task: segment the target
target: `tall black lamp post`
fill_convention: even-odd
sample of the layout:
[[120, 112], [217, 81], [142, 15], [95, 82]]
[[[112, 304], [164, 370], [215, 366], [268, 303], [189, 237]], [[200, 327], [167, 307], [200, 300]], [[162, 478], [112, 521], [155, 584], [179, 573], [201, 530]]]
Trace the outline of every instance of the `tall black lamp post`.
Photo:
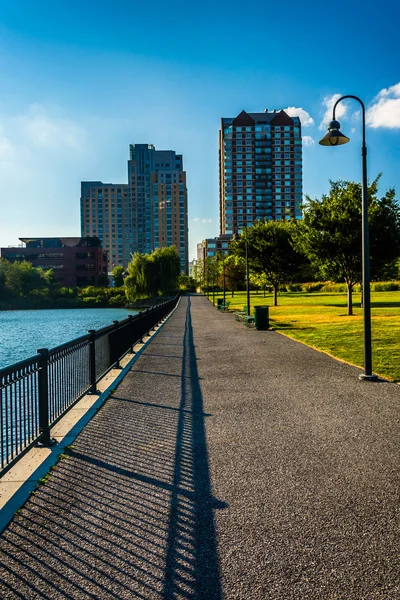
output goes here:
[[223, 291], [223, 305], [225, 306], [226, 289], [225, 272], [225, 256], [223, 252], [219, 253], [221, 254], [217, 254], [217, 277], [218, 289], [220, 289], [219, 286], [220, 266], [219, 266], [222, 262], [222, 269]]
[[362, 281], [364, 328], [364, 373], [359, 376], [362, 380], [374, 381], [378, 379], [372, 372], [371, 326], [370, 285], [369, 242], [368, 215], [367, 161], [367, 150], [365, 138], [365, 107], [362, 101], [356, 96], [351, 95], [347, 95], [338, 99], [333, 108], [333, 118], [328, 127], [328, 133], [320, 140], [319, 144], [325, 146], [334, 146], [343, 145], [351, 140], [340, 131], [340, 124], [335, 118], [336, 107], [342, 101], [349, 98], [357, 100], [360, 104], [362, 108], [362, 147], [361, 151], [362, 159]]
[[247, 316], [250, 316], [250, 295], [249, 274], [249, 270], [248, 249], [247, 230], [246, 228], [245, 243], [245, 249], [246, 271], [246, 281], [247, 303]]
[[223, 275], [223, 301], [224, 307], [226, 304], [226, 288], [225, 269], [225, 258], [223, 255], [222, 259]]
[[212, 294], [213, 302], [213, 307], [215, 304], [215, 263], [213, 260], [212, 273], [212, 282], [213, 290]]
[[203, 295], [207, 294], [206, 293], [206, 253], [206, 249], [204, 245], [203, 248]]

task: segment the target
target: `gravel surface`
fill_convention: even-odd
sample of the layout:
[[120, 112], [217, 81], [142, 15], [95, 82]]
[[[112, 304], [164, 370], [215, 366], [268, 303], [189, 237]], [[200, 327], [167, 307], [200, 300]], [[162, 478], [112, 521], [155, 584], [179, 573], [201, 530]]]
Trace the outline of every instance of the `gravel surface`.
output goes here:
[[202, 296], [183, 297], [177, 310], [149, 345], [118, 388], [76, 440], [66, 459], [61, 460], [0, 537], [0, 598], [138, 599], [376, 600], [400, 600], [399, 507], [399, 416], [400, 386], [384, 382], [375, 383], [358, 381], [358, 370], [273, 332], [250, 329], [235, 321], [231, 314], [220, 314]]

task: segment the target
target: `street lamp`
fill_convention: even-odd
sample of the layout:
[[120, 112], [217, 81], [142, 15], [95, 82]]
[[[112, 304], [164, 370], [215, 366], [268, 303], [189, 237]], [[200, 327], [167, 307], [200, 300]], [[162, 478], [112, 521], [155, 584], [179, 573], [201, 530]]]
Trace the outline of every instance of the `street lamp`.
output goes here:
[[370, 288], [369, 244], [368, 213], [367, 163], [366, 159], [367, 155], [367, 149], [365, 139], [365, 107], [362, 101], [356, 96], [351, 95], [347, 95], [338, 99], [334, 105], [333, 110], [333, 118], [328, 127], [328, 132], [319, 142], [320, 145], [327, 146], [336, 146], [345, 144], [351, 140], [340, 131], [340, 124], [335, 118], [336, 107], [341, 101], [349, 98], [357, 100], [360, 104], [362, 108], [362, 147], [361, 151], [362, 159], [362, 281], [364, 328], [364, 373], [358, 377], [363, 380], [374, 381], [378, 379], [376, 375], [372, 373], [371, 325]]
[[224, 307], [226, 304], [226, 288], [225, 269], [225, 259], [223, 256], [223, 263], [222, 261], [223, 271], [223, 301]]
[[218, 289], [221, 289], [219, 288], [220, 274], [220, 265], [222, 262], [222, 267], [223, 289], [223, 304], [225, 307], [226, 295], [226, 290], [225, 269], [225, 255], [223, 251], [219, 254], [218, 253], [216, 257], [217, 265], [217, 279]]
[[207, 247], [203, 246], [203, 295], [205, 295], [206, 279], [206, 248]]
[[212, 292], [213, 302], [213, 307], [215, 304], [215, 263], [213, 260], [212, 276], [213, 294]]
[[249, 275], [249, 271], [248, 250], [247, 229], [246, 227], [245, 244], [245, 249], [246, 271], [246, 281], [247, 303], [247, 316], [250, 316], [250, 296]]

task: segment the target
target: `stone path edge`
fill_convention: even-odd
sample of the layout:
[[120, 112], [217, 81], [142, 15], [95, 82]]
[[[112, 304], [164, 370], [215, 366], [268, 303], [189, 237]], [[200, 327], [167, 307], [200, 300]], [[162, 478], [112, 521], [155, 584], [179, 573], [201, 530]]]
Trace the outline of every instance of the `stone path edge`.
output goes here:
[[[48, 449], [49, 455], [43, 461], [31, 474], [5, 504], [0, 510], [0, 535], [10, 522], [16, 513], [25, 503], [29, 498], [30, 494], [35, 490], [40, 480], [45, 477], [56, 464], [66, 448], [72, 444], [84, 428], [95, 415], [111, 394], [115, 387], [119, 385], [131, 368], [154, 338], [168, 321], [179, 306], [181, 298], [179, 298], [177, 304], [147, 341], [145, 341], [142, 346], [122, 369], [118, 375], [100, 395], [94, 403], [72, 427], [64, 437], [56, 444]], [[29, 451], [25, 456], [29, 456]]]

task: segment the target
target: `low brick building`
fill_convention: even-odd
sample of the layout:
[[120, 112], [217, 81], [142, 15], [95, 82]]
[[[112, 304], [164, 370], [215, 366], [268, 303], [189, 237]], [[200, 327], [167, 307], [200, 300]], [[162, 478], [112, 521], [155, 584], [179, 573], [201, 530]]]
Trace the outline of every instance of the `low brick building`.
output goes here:
[[26, 245], [18, 247], [1, 248], [1, 257], [11, 262], [21, 261], [28, 261], [35, 267], [46, 270], [53, 269], [57, 281], [62, 285], [68, 287], [92, 285], [98, 285], [107, 280], [107, 252], [102, 249], [100, 239], [96, 237], [62, 237], [58, 238], [18, 238]]

